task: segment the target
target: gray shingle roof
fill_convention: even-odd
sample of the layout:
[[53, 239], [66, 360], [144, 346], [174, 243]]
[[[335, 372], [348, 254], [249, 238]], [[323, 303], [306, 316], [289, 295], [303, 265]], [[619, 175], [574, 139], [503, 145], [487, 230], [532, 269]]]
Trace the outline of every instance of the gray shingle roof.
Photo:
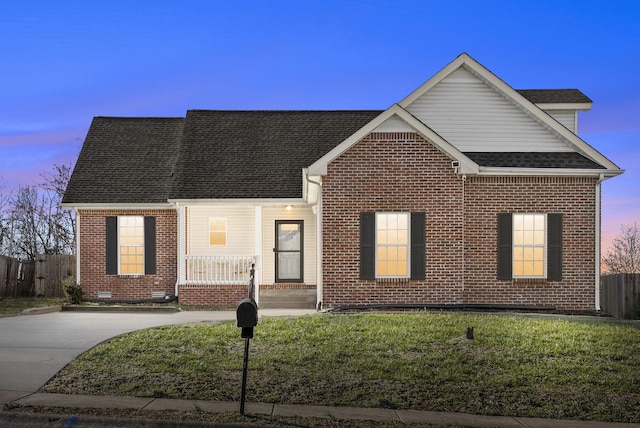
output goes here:
[[464, 154], [479, 165], [487, 167], [539, 168], [559, 168], [582, 169], [605, 169], [604, 167], [579, 153], [573, 152], [465, 152]]
[[534, 104], [545, 104], [549, 103], [570, 104], [579, 103], [577, 104], [588, 103], [592, 103], [592, 100], [587, 97], [584, 93], [577, 89], [529, 89], [525, 90], [517, 90], [518, 93], [526, 98]]
[[187, 114], [180, 151], [169, 199], [222, 198], [302, 198], [302, 169], [310, 165], [381, 113], [381, 111], [228, 111], [190, 110]]
[[95, 117], [89, 130], [64, 196], [63, 203], [151, 203], [166, 202], [170, 186], [171, 174], [177, 155], [184, 122], [184, 118], [141, 118]]
[[[189, 110], [185, 118], [142, 118], [98, 117], [94, 118], [63, 199], [64, 204], [94, 203], [163, 203], [170, 199], [237, 199], [302, 198], [302, 169], [309, 166], [380, 114], [378, 110], [356, 111], [229, 111]], [[601, 165], [578, 153], [498, 152], [469, 152], [464, 154], [483, 167], [603, 169]]]

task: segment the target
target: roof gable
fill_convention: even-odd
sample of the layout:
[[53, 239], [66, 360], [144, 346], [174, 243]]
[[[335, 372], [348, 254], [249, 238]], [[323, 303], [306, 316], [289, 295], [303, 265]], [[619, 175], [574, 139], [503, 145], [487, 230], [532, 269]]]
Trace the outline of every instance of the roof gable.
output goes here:
[[69, 182], [62, 203], [67, 204], [95, 204], [126, 203], [149, 204], [166, 203], [171, 183], [171, 175], [177, 154], [184, 121], [184, 118], [144, 118], [94, 117]]
[[412, 130], [418, 133], [428, 141], [454, 161], [460, 162], [459, 172], [464, 173], [477, 173], [479, 168], [477, 164], [423, 123], [397, 104], [395, 104], [372, 120], [367, 125], [360, 129], [339, 145], [319, 159], [308, 168], [309, 175], [327, 175], [328, 164], [345, 152], [368, 134], [384, 127], [385, 123], [401, 124], [403, 131]]
[[[411, 112], [454, 145], [464, 151], [497, 151], [506, 150], [498, 145], [491, 147], [487, 145], [471, 147], [463, 145], [470, 143], [470, 139], [457, 142], [454, 135], [448, 135], [454, 131], [455, 126], [450, 124], [434, 123], [431, 118], [420, 113], [416, 108], [438, 84], [445, 82], [454, 83], [456, 78], [471, 76], [495, 94], [491, 99], [506, 110], [502, 113], [507, 113], [505, 102], [516, 108], [510, 111], [521, 119], [523, 114], [529, 118], [531, 136], [546, 134], [542, 141], [542, 145], [537, 143], [533, 146], [526, 147], [529, 141], [512, 132], [509, 138], [515, 137], [522, 143], [518, 150], [512, 148], [507, 151], [561, 151], [578, 152], [609, 170], [620, 171], [617, 166], [581, 139], [520, 93], [511, 87], [468, 55], [463, 53], [406, 97], [398, 104]], [[476, 111], [474, 117], [473, 107], [467, 108], [466, 112], [472, 115], [472, 120], [482, 120], [481, 114]], [[495, 122], [497, 116], [493, 115], [487, 123]], [[502, 97], [502, 103], [495, 96]], [[479, 137], [477, 129], [475, 138]], [[540, 95], [531, 93], [530, 96]]]

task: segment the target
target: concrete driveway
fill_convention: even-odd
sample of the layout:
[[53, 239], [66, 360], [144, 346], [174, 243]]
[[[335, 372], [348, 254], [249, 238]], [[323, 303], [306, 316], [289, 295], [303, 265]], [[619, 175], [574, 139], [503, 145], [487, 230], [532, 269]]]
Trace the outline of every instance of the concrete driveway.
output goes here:
[[[189, 311], [170, 313], [101, 312], [58, 312], [36, 315], [25, 315], [0, 319], [0, 404], [14, 397], [35, 392], [60, 370], [81, 353], [109, 338], [124, 333], [155, 326], [179, 324], [235, 320], [235, 311]], [[259, 310], [259, 317], [278, 316], [292, 316], [315, 313], [311, 310], [266, 310]]]

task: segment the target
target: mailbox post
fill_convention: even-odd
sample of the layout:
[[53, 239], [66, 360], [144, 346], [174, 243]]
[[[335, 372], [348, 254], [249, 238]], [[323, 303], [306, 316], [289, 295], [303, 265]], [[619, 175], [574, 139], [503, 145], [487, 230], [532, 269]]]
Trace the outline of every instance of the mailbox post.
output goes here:
[[243, 365], [242, 384], [240, 409], [240, 413], [244, 415], [245, 402], [246, 396], [246, 385], [248, 366], [249, 344], [252, 337], [254, 328], [257, 324], [258, 318], [257, 309], [257, 305], [254, 299], [250, 297], [248, 297], [241, 300], [238, 305], [236, 312], [237, 318], [237, 327], [241, 328], [241, 337], [245, 339], [245, 344]]

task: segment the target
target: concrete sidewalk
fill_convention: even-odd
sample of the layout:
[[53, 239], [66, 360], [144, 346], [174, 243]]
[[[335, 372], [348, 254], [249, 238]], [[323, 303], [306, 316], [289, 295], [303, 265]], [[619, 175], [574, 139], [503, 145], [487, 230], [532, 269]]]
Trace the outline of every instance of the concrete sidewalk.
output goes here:
[[[564, 420], [500, 416], [489, 416], [453, 413], [407, 410], [380, 409], [345, 407], [259, 403], [246, 403], [245, 410], [247, 414], [257, 414], [286, 417], [291, 416], [369, 421], [394, 421], [400, 423], [451, 425], [466, 427], [527, 428], [550, 428], [554, 427], [577, 428], [640, 428], [640, 423], [627, 424], [623, 423]], [[145, 411], [201, 411], [211, 413], [239, 412], [239, 402], [217, 402], [193, 400], [181, 400], [154, 398], [75, 395], [44, 393], [25, 394], [12, 391], [0, 391], [0, 404], [13, 404], [23, 406], [42, 406], [66, 408], [131, 409], [140, 411], [143, 418]], [[76, 416], [77, 422], [82, 420], [83, 416]], [[74, 427], [81, 425], [74, 423]], [[0, 411], [0, 422], [2, 415]]]

